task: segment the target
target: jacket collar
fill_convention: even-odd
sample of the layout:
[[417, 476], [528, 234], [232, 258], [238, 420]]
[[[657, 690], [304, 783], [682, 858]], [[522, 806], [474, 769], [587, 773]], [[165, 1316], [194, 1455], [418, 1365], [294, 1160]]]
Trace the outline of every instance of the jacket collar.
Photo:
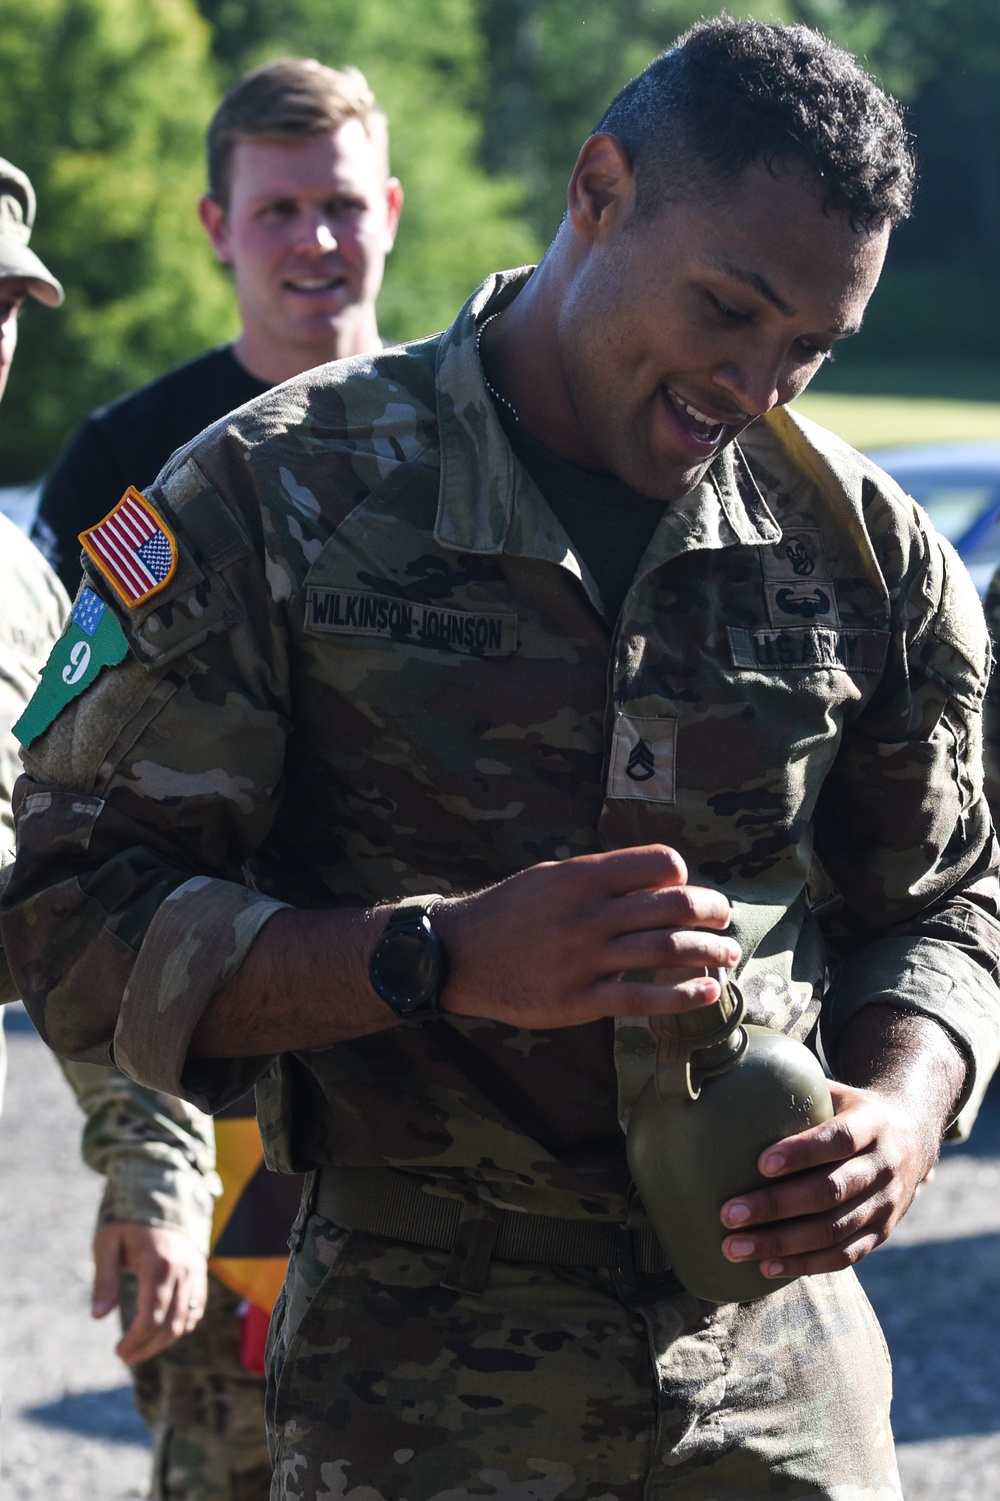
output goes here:
[[[477, 289], [440, 341], [436, 368], [437, 407], [441, 446], [441, 470], [435, 538], [445, 547], [469, 553], [514, 555], [551, 561], [582, 577], [584, 573], [568, 538], [509, 445], [487, 391], [476, 345], [477, 330], [486, 318], [503, 309], [525, 285], [533, 267], [494, 273]], [[731, 443], [718, 456], [701, 482], [688, 494], [669, 504], [641, 563], [642, 574], [689, 550], [775, 542], [781, 537], [780, 527], [768, 508], [737, 445]]]

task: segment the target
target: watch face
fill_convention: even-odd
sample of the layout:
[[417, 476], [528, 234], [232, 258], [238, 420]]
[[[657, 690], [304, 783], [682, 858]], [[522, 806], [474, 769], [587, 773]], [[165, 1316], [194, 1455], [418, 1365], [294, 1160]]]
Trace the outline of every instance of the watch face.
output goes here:
[[402, 1011], [413, 1009], [434, 999], [440, 987], [442, 978], [439, 948], [429, 924], [422, 924], [418, 931], [399, 930], [386, 932], [378, 944], [373, 958], [372, 977], [380, 994], [389, 1004]]

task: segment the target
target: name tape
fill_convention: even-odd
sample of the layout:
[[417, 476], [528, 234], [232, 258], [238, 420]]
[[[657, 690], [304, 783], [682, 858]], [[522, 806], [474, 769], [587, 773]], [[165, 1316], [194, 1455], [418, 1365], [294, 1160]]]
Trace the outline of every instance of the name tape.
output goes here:
[[352, 592], [312, 586], [306, 591], [305, 628], [311, 632], [377, 637], [476, 656], [499, 656], [511, 654], [517, 647], [517, 616], [513, 613], [492, 613], [463, 611], [366, 592]]
[[878, 673], [883, 669], [889, 641], [888, 633], [876, 630], [811, 628], [760, 630], [753, 632], [741, 628], [727, 627], [732, 662], [735, 667], [772, 671], [791, 669], [831, 668], [860, 673]]

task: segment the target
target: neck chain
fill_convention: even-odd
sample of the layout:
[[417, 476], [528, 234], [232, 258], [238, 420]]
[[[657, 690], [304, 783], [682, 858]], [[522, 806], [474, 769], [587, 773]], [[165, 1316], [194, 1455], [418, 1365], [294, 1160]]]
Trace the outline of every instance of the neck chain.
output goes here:
[[513, 404], [497, 390], [488, 377], [483, 362], [481, 345], [484, 332], [491, 322], [500, 316], [502, 310], [499, 310], [486, 318], [477, 329], [476, 338], [476, 351], [479, 358], [484, 384], [491, 397], [510, 412], [515, 421], [519, 422], [518, 414]]

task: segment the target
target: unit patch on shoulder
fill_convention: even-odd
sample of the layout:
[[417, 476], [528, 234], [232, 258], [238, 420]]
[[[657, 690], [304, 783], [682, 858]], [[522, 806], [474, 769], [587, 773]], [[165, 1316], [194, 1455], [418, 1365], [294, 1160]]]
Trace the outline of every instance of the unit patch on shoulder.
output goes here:
[[127, 653], [127, 641], [119, 620], [94, 591], [85, 587], [76, 601], [64, 633], [56, 643], [42, 672], [39, 685], [24, 712], [13, 727], [13, 733], [23, 747], [27, 747], [51, 724], [62, 710], [94, 681], [103, 667], [121, 662]]
[[135, 608], [167, 585], [176, 571], [178, 556], [176, 540], [163, 520], [136, 489], [130, 487], [114, 509], [96, 526], [80, 534], [79, 539], [84, 549], [127, 607]]

